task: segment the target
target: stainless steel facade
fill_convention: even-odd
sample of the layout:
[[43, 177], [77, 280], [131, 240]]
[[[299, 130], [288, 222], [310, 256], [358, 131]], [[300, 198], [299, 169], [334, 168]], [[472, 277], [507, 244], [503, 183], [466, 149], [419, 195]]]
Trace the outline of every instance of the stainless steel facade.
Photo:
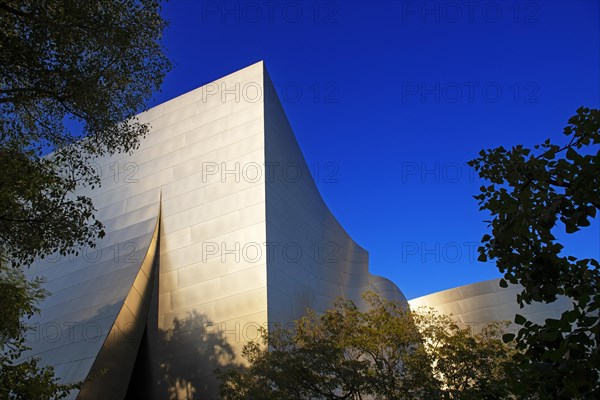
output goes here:
[[[410, 309], [417, 310], [421, 307], [432, 308], [442, 314], [452, 315], [457, 321], [466, 326], [470, 326], [475, 332], [488, 323], [494, 321], [508, 321], [513, 322], [517, 313], [536, 323], [541, 324], [548, 318], [558, 318], [562, 312], [572, 308], [570, 300], [565, 297], [559, 297], [554, 303], [536, 303], [520, 308], [516, 299], [517, 294], [522, 291], [522, 287], [517, 285], [510, 285], [506, 288], [500, 288], [498, 278], [446, 290], [409, 300]], [[517, 329], [514, 323], [508, 330]]]
[[387, 298], [404, 301], [404, 296], [392, 282], [368, 273], [368, 253], [352, 240], [325, 205], [314, 182], [262, 61], [158, 106], [138, 116], [152, 128], [136, 152], [95, 160], [104, 184], [95, 190], [83, 188], [77, 193], [91, 196], [106, 229], [106, 237], [98, 242], [98, 249], [71, 258], [51, 257], [35, 264], [27, 273], [45, 276], [50, 295], [44, 302], [28, 343], [33, 348], [28, 354], [55, 366], [56, 372], [66, 383], [88, 379], [80, 392], [73, 392], [71, 398], [89, 399], [128, 398], [169, 399], [216, 398], [218, 384], [212, 371], [219, 366], [244, 363], [240, 351], [247, 341], [257, 338], [258, 328], [275, 323], [288, 323], [301, 316], [307, 308], [326, 310], [339, 295], [360, 302], [360, 294], [367, 289], [380, 292]]

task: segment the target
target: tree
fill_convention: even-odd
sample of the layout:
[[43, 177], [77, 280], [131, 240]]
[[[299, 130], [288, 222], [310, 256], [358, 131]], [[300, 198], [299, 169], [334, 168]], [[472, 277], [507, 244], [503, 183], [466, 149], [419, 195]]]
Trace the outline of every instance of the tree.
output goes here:
[[37, 258], [56, 252], [61, 254], [76, 253], [79, 246], [87, 245], [94, 247], [95, 240], [104, 235], [102, 223], [95, 218], [91, 198], [72, 194], [77, 187], [99, 185], [101, 178], [90, 162], [93, 157], [134, 150], [149, 128], [135, 119], [153, 92], [157, 90], [170, 66], [160, 42], [165, 23], [160, 14], [159, 0], [105, 0], [83, 1], [45, 0], [0, 0], [0, 255], [4, 256], [0, 274], [2, 318], [0, 337], [0, 378], [2, 397], [30, 399], [62, 398], [74, 387], [58, 384], [51, 367], [41, 366], [36, 358], [17, 362], [24, 350], [24, 334], [27, 328], [20, 320], [29, 317], [37, 311], [36, 304], [45, 294], [38, 280], [28, 281], [21, 271]]
[[[412, 313], [403, 304], [387, 301], [372, 293], [366, 293], [365, 298], [371, 309], [361, 312], [352, 301], [339, 299], [335, 308], [320, 315], [310, 312], [289, 328], [278, 326], [268, 332], [265, 328], [261, 332], [261, 340], [249, 342], [242, 352], [249, 363], [248, 368], [232, 368], [216, 372], [222, 381], [221, 394], [225, 400], [256, 398], [283, 399], [409, 399], [506, 398], [506, 392], [499, 391], [500, 383], [490, 384], [491, 378], [504, 379], [500, 373], [482, 377], [489, 370], [501, 370], [509, 352], [494, 331], [478, 336], [470, 336], [470, 330], [458, 327], [451, 318], [433, 313]], [[467, 367], [461, 364], [465, 355], [472, 356]], [[483, 396], [464, 396], [473, 393]], [[476, 370], [483, 367], [483, 372]]]
[[24, 345], [25, 335], [28, 329], [24, 321], [38, 311], [35, 303], [42, 299], [46, 293], [41, 287], [40, 279], [27, 280], [20, 270], [9, 267], [4, 261], [0, 259], [0, 313], [1, 317], [0, 322], [0, 397], [7, 399], [17, 399], [21, 400], [36, 399], [58, 399], [66, 397], [72, 389], [77, 388], [77, 384], [62, 385], [54, 376], [54, 372], [52, 366], [40, 366], [38, 360], [33, 358], [21, 363], [17, 361], [28, 348]]
[[513, 348], [504, 344], [501, 338], [508, 326], [507, 321], [497, 321], [486, 324], [475, 334], [470, 327], [461, 326], [453, 320], [451, 316], [438, 314], [430, 309], [423, 309], [413, 314], [413, 318], [425, 340], [425, 347], [428, 353], [434, 359], [433, 368], [434, 377], [443, 383], [442, 398], [467, 400], [472, 399], [504, 399], [513, 398], [510, 392], [511, 386], [511, 373], [513, 366], [511, 359], [515, 352]]
[[600, 110], [580, 107], [563, 130], [569, 141], [563, 146], [551, 143], [549, 139], [531, 149], [518, 145], [508, 150], [502, 147], [480, 151], [480, 157], [468, 162], [490, 185], [481, 187], [481, 193], [474, 197], [479, 201], [480, 209], [491, 213], [490, 233], [484, 235], [479, 249], [481, 261], [495, 260], [498, 268], [504, 275], [501, 286], [506, 287], [508, 282], [525, 287], [516, 300], [522, 307], [533, 302], [551, 303], [559, 296], [566, 296], [573, 301], [573, 309], [565, 311], [559, 319], [547, 319], [544, 325], [534, 324], [518, 314], [514, 320], [520, 327], [517, 335], [506, 335], [507, 342], [514, 339], [520, 351], [517, 356], [524, 379], [515, 386], [522, 397], [538, 395], [542, 398], [600, 398], [600, 357], [599, 352], [600, 322], [598, 312], [600, 305], [600, 264], [593, 258], [580, 259], [563, 253], [564, 247], [558, 241], [554, 233], [561, 231], [571, 234], [590, 224], [600, 206]]
[[10, 262], [16, 265], [27, 265], [35, 259], [57, 251], [63, 254], [77, 251], [75, 247], [81, 245], [93, 246], [96, 238], [103, 235], [102, 224], [93, 217], [94, 207], [89, 197], [71, 195], [76, 187], [84, 185], [94, 186], [100, 184], [100, 177], [89, 162], [92, 157], [134, 150], [149, 127], [134, 118], [161, 83], [170, 65], [163, 52], [160, 42], [165, 23], [159, 13], [160, 7], [158, 0], [107, 0], [85, 1], [41, 0], [0, 0], [0, 169], [0, 227], [1, 249]]

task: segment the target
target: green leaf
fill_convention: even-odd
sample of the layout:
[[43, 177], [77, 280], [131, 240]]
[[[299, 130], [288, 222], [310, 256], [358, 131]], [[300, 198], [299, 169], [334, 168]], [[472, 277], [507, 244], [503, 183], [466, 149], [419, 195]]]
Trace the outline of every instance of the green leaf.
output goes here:
[[526, 318], [519, 314], [516, 314], [515, 317], [514, 322], [519, 325], [523, 325], [527, 321]]
[[572, 233], [576, 232], [580, 230], [580, 228], [576, 226], [576, 225], [571, 222], [567, 222], [569, 223], [566, 223], [566, 233]]
[[587, 207], [587, 215], [593, 218], [595, 217], [596, 213], [596, 207], [591, 205]]
[[514, 340], [515, 336], [515, 334], [509, 333], [502, 335], [502, 340], [504, 343], [508, 343]]

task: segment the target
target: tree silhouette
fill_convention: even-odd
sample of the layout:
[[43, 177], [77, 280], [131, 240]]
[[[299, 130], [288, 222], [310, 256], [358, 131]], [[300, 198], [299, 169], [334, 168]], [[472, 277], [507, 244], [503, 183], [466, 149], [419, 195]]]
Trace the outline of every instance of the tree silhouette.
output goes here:
[[218, 366], [233, 365], [235, 360], [235, 354], [232, 347], [227, 341], [223, 332], [212, 329], [214, 324], [203, 315], [193, 310], [183, 319], [174, 318], [172, 329], [164, 330], [159, 330], [159, 350], [162, 362], [160, 366], [161, 372], [161, 393], [168, 393], [169, 399], [188, 399], [206, 398], [216, 392], [218, 382], [213, 372]]

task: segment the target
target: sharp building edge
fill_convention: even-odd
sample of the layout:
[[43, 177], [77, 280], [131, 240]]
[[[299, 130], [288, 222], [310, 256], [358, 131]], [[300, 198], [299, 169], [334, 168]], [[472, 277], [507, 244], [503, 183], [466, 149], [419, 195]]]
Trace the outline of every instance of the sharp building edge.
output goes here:
[[378, 292], [386, 298], [405, 302], [403, 294], [391, 281], [368, 273], [368, 253], [352, 240], [325, 204], [320, 195], [262, 61], [139, 114], [139, 120], [152, 126], [136, 152], [95, 159], [103, 183], [99, 189], [79, 188], [77, 194], [91, 196], [107, 235], [97, 243], [97, 249], [84, 249], [75, 257], [52, 256], [34, 264], [26, 273], [45, 277], [50, 295], [41, 305], [41, 314], [35, 321], [27, 342], [31, 349], [25, 357], [38, 357], [46, 364], [52, 365], [63, 382], [85, 381], [80, 391], [72, 391], [70, 398], [86, 399], [131, 398], [159, 399], [218, 398], [218, 384], [213, 369], [223, 366], [244, 364], [241, 351], [245, 343], [258, 337], [258, 327], [289, 323], [303, 315], [307, 308], [324, 311], [341, 295], [362, 305], [360, 295], [367, 290]]

